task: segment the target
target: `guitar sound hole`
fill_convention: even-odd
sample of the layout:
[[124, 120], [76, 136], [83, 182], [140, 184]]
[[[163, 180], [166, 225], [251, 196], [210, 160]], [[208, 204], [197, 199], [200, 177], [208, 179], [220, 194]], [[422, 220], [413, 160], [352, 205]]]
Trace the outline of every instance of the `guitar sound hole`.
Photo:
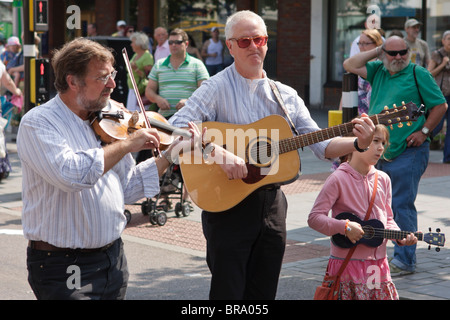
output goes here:
[[364, 233], [363, 237], [366, 239], [372, 239], [374, 237], [375, 233], [375, 231], [372, 226], [365, 226], [363, 227]]
[[248, 154], [248, 161], [250, 164], [262, 166], [269, 166], [271, 163], [273, 159], [272, 158], [272, 148], [271, 144], [267, 141], [263, 140], [258, 140], [250, 146]]

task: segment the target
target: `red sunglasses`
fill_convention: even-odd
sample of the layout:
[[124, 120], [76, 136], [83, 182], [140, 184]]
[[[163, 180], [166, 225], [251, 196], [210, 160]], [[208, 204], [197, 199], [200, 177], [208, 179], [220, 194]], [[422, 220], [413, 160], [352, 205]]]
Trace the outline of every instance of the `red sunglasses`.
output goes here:
[[238, 39], [234, 38], [230, 38], [229, 40], [235, 40], [240, 48], [246, 48], [250, 46], [252, 41], [253, 41], [256, 47], [261, 47], [267, 44], [268, 38], [268, 36], [256, 36], [254, 37], [243, 37]]

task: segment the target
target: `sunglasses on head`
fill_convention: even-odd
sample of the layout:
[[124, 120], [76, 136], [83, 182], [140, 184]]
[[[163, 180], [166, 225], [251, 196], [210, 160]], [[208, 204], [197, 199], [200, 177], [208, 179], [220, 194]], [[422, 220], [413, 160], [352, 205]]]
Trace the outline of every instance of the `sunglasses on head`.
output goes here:
[[235, 40], [240, 48], [246, 48], [250, 46], [252, 41], [253, 41], [256, 47], [261, 47], [267, 44], [268, 38], [268, 36], [257, 36], [255, 37], [243, 37], [238, 39], [234, 38], [228, 39], [231, 40]]
[[407, 54], [408, 53], [408, 49], [406, 49], [398, 51], [391, 51], [385, 50], [383, 47], [383, 51], [387, 54], [393, 57], [396, 57], [399, 53], [401, 57], [402, 56], [403, 56]]
[[179, 45], [183, 43], [185, 41], [181, 40], [169, 40], [168, 43], [169, 45], [173, 45], [174, 44]]

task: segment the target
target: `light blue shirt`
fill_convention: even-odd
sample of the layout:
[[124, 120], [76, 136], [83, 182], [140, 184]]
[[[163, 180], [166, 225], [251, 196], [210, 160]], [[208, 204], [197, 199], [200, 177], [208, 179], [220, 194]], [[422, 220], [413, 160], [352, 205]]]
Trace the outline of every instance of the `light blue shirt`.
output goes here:
[[159, 192], [159, 178], [154, 159], [150, 159], [136, 166], [132, 155], [128, 154], [110, 170], [104, 174], [104, 151], [99, 140], [90, 125], [89, 121], [84, 121], [72, 112], [58, 96], [43, 105], [34, 108], [25, 114], [21, 121], [17, 138], [18, 155], [21, 161], [23, 176], [22, 196], [23, 202], [22, 224], [25, 237], [30, 240], [44, 241], [61, 248], [99, 248], [119, 238], [126, 225], [124, 210], [125, 203], [133, 203], [145, 197], [151, 197]]
[[[286, 117], [273, 92], [266, 76], [262, 79], [250, 80], [243, 77], [238, 73], [234, 64], [204, 82], [187, 101], [184, 107], [169, 119], [169, 122], [178, 127], [188, 127], [188, 121], [215, 121], [243, 125], [250, 124], [270, 115], [276, 114]], [[321, 130], [312, 118], [303, 101], [293, 88], [276, 82], [284, 103], [295, 126], [300, 135]], [[308, 146], [319, 159], [325, 160], [325, 150], [330, 140]]]

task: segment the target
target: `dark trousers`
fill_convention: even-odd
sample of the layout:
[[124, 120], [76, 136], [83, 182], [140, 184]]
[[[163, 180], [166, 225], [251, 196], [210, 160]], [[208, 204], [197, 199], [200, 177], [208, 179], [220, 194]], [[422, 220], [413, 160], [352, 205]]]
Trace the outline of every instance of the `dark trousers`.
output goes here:
[[28, 281], [35, 295], [38, 300], [81, 300], [85, 299], [98, 300], [120, 300], [125, 298], [129, 274], [128, 271], [126, 258], [123, 251], [123, 243], [121, 239], [117, 239], [107, 250], [96, 252], [83, 252], [80, 250], [56, 251], [43, 251], [34, 249], [27, 247], [27, 254]]
[[234, 208], [222, 213], [202, 212], [202, 219], [204, 234], [207, 241], [207, 262], [212, 275], [210, 294], [210, 300], [271, 300], [275, 299], [286, 241], [286, 224], [287, 202], [283, 192], [278, 188], [270, 190], [263, 189], [255, 192]]

